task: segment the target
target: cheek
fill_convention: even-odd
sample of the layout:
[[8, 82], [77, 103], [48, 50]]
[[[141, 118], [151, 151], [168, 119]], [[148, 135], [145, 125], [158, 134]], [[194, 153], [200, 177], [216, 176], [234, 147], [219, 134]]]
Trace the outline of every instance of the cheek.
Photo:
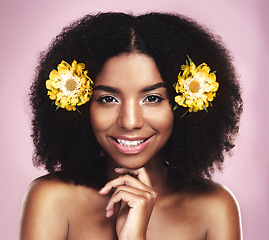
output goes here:
[[173, 122], [174, 116], [173, 112], [170, 107], [170, 104], [169, 107], [161, 109], [159, 109], [157, 113], [155, 112], [154, 112], [149, 116], [151, 119], [150, 124], [151, 122], [151, 127], [157, 131], [167, 140], [169, 137], [172, 131], [173, 127]]
[[90, 106], [90, 112], [89, 110], [91, 124], [92, 126], [93, 131], [97, 139], [100, 137], [99, 134], [103, 133], [112, 125], [113, 121], [113, 115], [102, 109], [97, 107], [96, 104], [92, 103]]
[[166, 139], [167, 141], [170, 136], [173, 128], [173, 124], [174, 116], [172, 111], [169, 112], [163, 115], [163, 117], [161, 123], [160, 122], [161, 126], [159, 127], [161, 127], [164, 133], [164, 135], [168, 138]]

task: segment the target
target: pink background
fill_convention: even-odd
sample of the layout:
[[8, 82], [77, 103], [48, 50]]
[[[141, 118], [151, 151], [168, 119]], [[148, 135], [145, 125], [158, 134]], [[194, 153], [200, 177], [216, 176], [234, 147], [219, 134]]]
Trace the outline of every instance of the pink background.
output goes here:
[[206, 25], [216, 33], [220, 35], [235, 57], [235, 63], [241, 76], [244, 93], [245, 109], [242, 120], [240, 135], [232, 158], [227, 157], [224, 173], [215, 175], [215, 179], [229, 187], [237, 197], [241, 207], [244, 239], [249, 240], [255, 239], [262, 240], [268, 239], [269, 205], [267, 199], [269, 192], [268, 184], [269, 174], [268, 150], [269, 146], [269, 120], [267, 99], [269, 86], [268, 72], [269, 36], [268, 0], [194, 0], [190, 1], [176, 0], [141, 0], [133, 1], [119, 0], [115, 1], [95, 0], [46, 0], [23, 0], [13, 0], [5, 1], [1, 0], [0, 7], [0, 35], [0, 89], [1, 93], [0, 142], [1, 149], [0, 154], [1, 161], [0, 174], [1, 193], [0, 204], [0, 239], [7, 240], [17, 239], [20, 209], [23, 196], [30, 182], [36, 177], [42, 175], [44, 171], [35, 169], [32, 165], [31, 160], [33, 149], [30, 136], [29, 109], [27, 99], [27, 92], [33, 75], [39, 52], [45, 49], [56, 34], [71, 21], [88, 13], [94, 13], [100, 11], [121, 11], [138, 13], [155, 10], [181, 13], [189, 16]]

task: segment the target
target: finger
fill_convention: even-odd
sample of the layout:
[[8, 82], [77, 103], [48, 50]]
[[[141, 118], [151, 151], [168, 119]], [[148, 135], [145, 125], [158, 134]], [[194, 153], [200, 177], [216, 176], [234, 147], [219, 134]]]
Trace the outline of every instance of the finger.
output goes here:
[[119, 192], [111, 197], [107, 205], [106, 210], [106, 217], [110, 217], [114, 214], [115, 204], [121, 202], [121, 201], [126, 203], [130, 208], [133, 208], [140, 205], [145, 205], [146, 201], [147, 203], [147, 198], [143, 196], [137, 195], [134, 193], [126, 191], [119, 191]]
[[[126, 203], [129, 207], [133, 207], [132, 203], [136, 200], [142, 200], [145, 202], [151, 203], [155, 203], [157, 196], [156, 191], [155, 193], [152, 189], [150, 192], [129, 186], [120, 186], [116, 188], [116, 189], [108, 202], [106, 209], [107, 213], [106, 215], [110, 217], [114, 214], [114, 209], [115, 205], [118, 201], [122, 201], [122, 204]], [[125, 198], [119, 198], [119, 196], [125, 196]], [[133, 196], [137, 197], [133, 199], [132, 198]], [[127, 195], [123, 195], [126, 194], [127, 192]]]
[[144, 167], [137, 169], [131, 169], [120, 167], [118, 168], [116, 168], [115, 171], [120, 174], [130, 173], [137, 176], [138, 179], [143, 183], [149, 187], [152, 187], [152, 185], [149, 177], [145, 168]]
[[[111, 197], [107, 204], [106, 209], [105, 207], [106, 213], [106, 217], [108, 218], [112, 216], [114, 214], [115, 210], [115, 205], [121, 201], [121, 198], [119, 197], [113, 198]], [[123, 202], [122, 200], [121, 204], [121, 208], [122, 208], [124, 204], [126, 207], [126, 202]], [[116, 195], [114, 194], [114, 192], [112, 196]]]
[[111, 197], [117, 194], [119, 193], [117, 192], [124, 191], [128, 192], [138, 195], [143, 196], [148, 199], [150, 200], [150, 199], [155, 197], [154, 191], [153, 190], [151, 191], [144, 190], [137, 188], [135, 188], [131, 186], [121, 185], [123, 186], [118, 186], [113, 193]]
[[[132, 187], [130, 186], [120, 186], [118, 187], [117, 187], [110, 199], [107, 205], [106, 209], [107, 213], [106, 215], [112, 216], [114, 212], [115, 203], [118, 201], [116, 200], [123, 201], [122, 203], [122, 204], [126, 202], [123, 202], [126, 201], [129, 207], [133, 207], [130, 204], [132, 199], [130, 198], [133, 196], [140, 197], [148, 202], [154, 203], [156, 201], [157, 195], [153, 190], [150, 192]], [[125, 193], [129, 193], [129, 195], [130, 199], [120, 199], [113, 197], [119, 195], [120, 195]]]

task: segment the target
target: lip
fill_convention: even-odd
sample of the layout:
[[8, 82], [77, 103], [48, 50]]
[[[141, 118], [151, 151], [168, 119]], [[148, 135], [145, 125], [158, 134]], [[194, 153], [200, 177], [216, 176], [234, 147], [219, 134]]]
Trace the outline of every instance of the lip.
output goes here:
[[[120, 136], [122, 137], [116, 137], [118, 138], [110, 137], [112, 138], [112, 142], [116, 149], [116, 150], [120, 152], [120, 153], [132, 155], [130, 154], [137, 154], [141, 152], [147, 147], [151, 140], [151, 137], [153, 136], [146, 138], [142, 138], [136, 137], [134, 138], [124, 137]], [[137, 144], [139, 145], [131, 146], [126, 146], [119, 143], [118, 140], [123, 140], [131, 142], [134, 141], [142, 141], [144, 142]]]

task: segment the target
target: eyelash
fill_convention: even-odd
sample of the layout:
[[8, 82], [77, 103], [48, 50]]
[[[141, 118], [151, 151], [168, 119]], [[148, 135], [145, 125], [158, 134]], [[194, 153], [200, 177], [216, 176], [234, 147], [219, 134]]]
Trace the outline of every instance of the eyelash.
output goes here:
[[[147, 102], [152, 103], [159, 103], [165, 99], [161, 97], [156, 95], [150, 95], [146, 97], [144, 101], [146, 100]], [[152, 98], [154, 98], [154, 101], [152, 101], [151, 102]], [[150, 99], [151, 97], [151, 100]]]
[[[143, 102], [154, 103], [159, 103], [163, 101], [165, 99], [161, 97], [156, 95], [150, 95], [146, 97], [143, 101]], [[111, 96], [103, 96], [97, 99], [98, 102], [103, 104], [107, 103], [118, 102], [118, 101], [115, 97]]]
[[104, 104], [105, 103], [118, 102], [115, 97], [111, 96], [105, 96], [98, 98], [97, 101]]

